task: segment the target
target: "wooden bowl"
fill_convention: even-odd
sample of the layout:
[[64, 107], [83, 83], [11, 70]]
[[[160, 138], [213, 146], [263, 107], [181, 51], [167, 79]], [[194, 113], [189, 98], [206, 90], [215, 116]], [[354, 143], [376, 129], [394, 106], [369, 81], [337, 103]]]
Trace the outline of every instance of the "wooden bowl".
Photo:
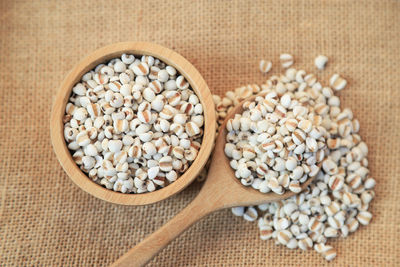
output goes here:
[[[72, 69], [62, 83], [57, 94], [53, 107], [51, 116], [50, 127], [52, 145], [58, 159], [64, 170], [76, 185], [88, 193], [96, 197], [109, 202], [126, 205], [143, 205], [157, 202], [167, 198], [181, 191], [193, 181], [204, 166], [212, 150], [215, 136], [215, 114], [214, 105], [211, 93], [206, 83], [196, 68], [183, 57], [177, 53], [167, 48], [152, 43], [140, 42], [124, 42], [114, 44], [98, 49], [85, 58]], [[119, 57], [124, 53], [139, 55], [150, 55], [161, 60], [167, 64], [172, 66], [185, 77], [197, 95], [204, 108], [204, 132], [200, 150], [195, 160], [189, 168], [177, 180], [163, 188], [152, 192], [137, 194], [125, 194], [108, 189], [92, 181], [78, 166], [74, 161], [65, 141], [62, 119], [65, 113], [65, 108], [73, 87], [76, 83], [80, 81], [83, 75], [98, 65], [114, 58]]]

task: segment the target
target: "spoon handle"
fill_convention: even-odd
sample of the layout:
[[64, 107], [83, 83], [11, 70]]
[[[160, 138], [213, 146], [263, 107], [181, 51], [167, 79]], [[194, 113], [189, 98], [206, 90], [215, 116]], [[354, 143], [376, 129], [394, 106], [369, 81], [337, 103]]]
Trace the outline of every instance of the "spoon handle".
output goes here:
[[172, 241], [193, 224], [216, 209], [218, 209], [210, 203], [209, 199], [206, 199], [206, 194], [202, 193], [203, 189], [191, 203], [164, 225], [127, 252], [110, 266], [115, 267], [123, 267], [142, 266], [149, 262], [152, 258]]

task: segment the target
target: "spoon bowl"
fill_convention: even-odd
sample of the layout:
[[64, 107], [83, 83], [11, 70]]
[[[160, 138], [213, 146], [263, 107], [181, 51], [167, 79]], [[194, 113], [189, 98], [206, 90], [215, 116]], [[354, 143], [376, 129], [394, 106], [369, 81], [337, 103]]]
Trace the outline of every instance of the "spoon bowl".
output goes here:
[[[282, 200], [297, 194], [288, 190], [283, 194], [279, 195], [272, 192], [266, 193], [262, 193], [250, 187], [246, 187], [240, 183], [236, 177], [227, 157], [225, 156], [224, 149], [227, 131], [226, 126], [228, 120], [238, 113], [242, 113], [243, 109], [242, 105], [244, 101], [252, 101], [258, 96], [253, 96], [246, 99], [234, 108], [227, 116], [224, 122], [221, 126], [216, 142], [207, 178], [199, 193], [193, 201], [172, 219], [125, 254], [112, 265], [115, 267], [142, 266], [154, 257], [165, 246], [193, 224], [205, 216], [215, 211], [225, 208], [240, 206], [248, 206], [255, 205]], [[301, 184], [301, 188], [305, 189], [312, 181], [314, 177], [310, 177], [305, 183]]]

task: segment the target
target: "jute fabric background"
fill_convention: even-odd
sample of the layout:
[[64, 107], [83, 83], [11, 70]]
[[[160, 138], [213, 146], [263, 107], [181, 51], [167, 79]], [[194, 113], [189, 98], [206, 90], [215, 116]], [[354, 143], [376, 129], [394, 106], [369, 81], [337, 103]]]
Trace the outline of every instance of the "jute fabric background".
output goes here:
[[[258, 71], [258, 61], [262, 58], [273, 60], [274, 66], [273, 73], [281, 73], [278, 61], [279, 54], [286, 51], [295, 55], [295, 67], [315, 72], [325, 83], [331, 74], [339, 72], [347, 78], [349, 85], [340, 95], [343, 106], [351, 107], [361, 124], [361, 135], [370, 147], [369, 160], [371, 172], [378, 182], [376, 194], [371, 210], [374, 216], [371, 225], [364, 227], [348, 238], [328, 242], [338, 248], [338, 257], [329, 265], [314, 251], [294, 251], [260, 240], [256, 224], [235, 217], [227, 210], [216, 212], [195, 225], [165, 249], [151, 262], [151, 266], [399, 266], [400, 236], [400, 160], [400, 107], [400, 1], [394, 1], [204, 1], [94, 1], [14, 1], [0, 0], [0, 266], [107, 266], [131, 247], [163, 224], [187, 204], [197, 193], [202, 184], [196, 182], [176, 196], [157, 204], [141, 207], [118, 206], [101, 201], [78, 189], [63, 172], [52, 150], [49, 132], [49, 118], [52, 103], [58, 87], [69, 70], [86, 55], [101, 46], [120, 41], [152, 41], [176, 50], [196, 66], [214, 93], [220, 94], [247, 83], [261, 83], [267, 78]], [[316, 71], [312, 61], [319, 52], [330, 57], [329, 65], [325, 71]]]

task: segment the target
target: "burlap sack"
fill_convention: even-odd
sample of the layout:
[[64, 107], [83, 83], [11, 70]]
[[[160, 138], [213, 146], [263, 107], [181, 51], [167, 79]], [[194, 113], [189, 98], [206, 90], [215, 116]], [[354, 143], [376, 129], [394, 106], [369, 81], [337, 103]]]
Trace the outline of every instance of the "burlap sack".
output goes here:
[[[340, 93], [343, 106], [351, 107], [361, 124], [361, 135], [368, 144], [370, 169], [377, 181], [376, 196], [371, 209], [374, 216], [371, 225], [362, 228], [348, 238], [328, 242], [338, 248], [338, 256], [329, 266], [399, 266], [400, 213], [399, 202], [400, 100], [400, 1], [373, 1], [165, 1], [13, 1], [1, 0], [0, 5], [0, 266], [107, 266], [131, 247], [163, 224], [187, 204], [198, 192], [201, 184], [195, 183], [179, 195], [157, 204], [143, 207], [127, 207], [109, 204], [87, 194], [74, 185], [62, 170], [52, 150], [49, 133], [49, 117], [53, 98], [61, 81], [74, 64], [96, 48], [118, 41], [152, 41], [176, 50], [194, 64], [202, 74], [214, 93], [222, 94], [226, 91], [247, 83], [262, 83], [266, 78], [258, 70], [258, 61], [262, 58], [272, 60], [274, 64], [273, 73], [280, 73], [278, 58], [280, 52], [289, 52], [295, 55], [295, 66], [314, 72], [325, 82], [334, 72], [343, 73], [350, 85]], [[227, 209], [216, 213], [199, 222], [165, 249], [151, 262], [151, 266], [309, 266], [329, 265], [314, 251], [294, 251], [260, 240], [256, 224], [234, 217]], [[320, 52], [330, 58], [328, 68], [322, 72], [315, 69], [312, 62]]]

